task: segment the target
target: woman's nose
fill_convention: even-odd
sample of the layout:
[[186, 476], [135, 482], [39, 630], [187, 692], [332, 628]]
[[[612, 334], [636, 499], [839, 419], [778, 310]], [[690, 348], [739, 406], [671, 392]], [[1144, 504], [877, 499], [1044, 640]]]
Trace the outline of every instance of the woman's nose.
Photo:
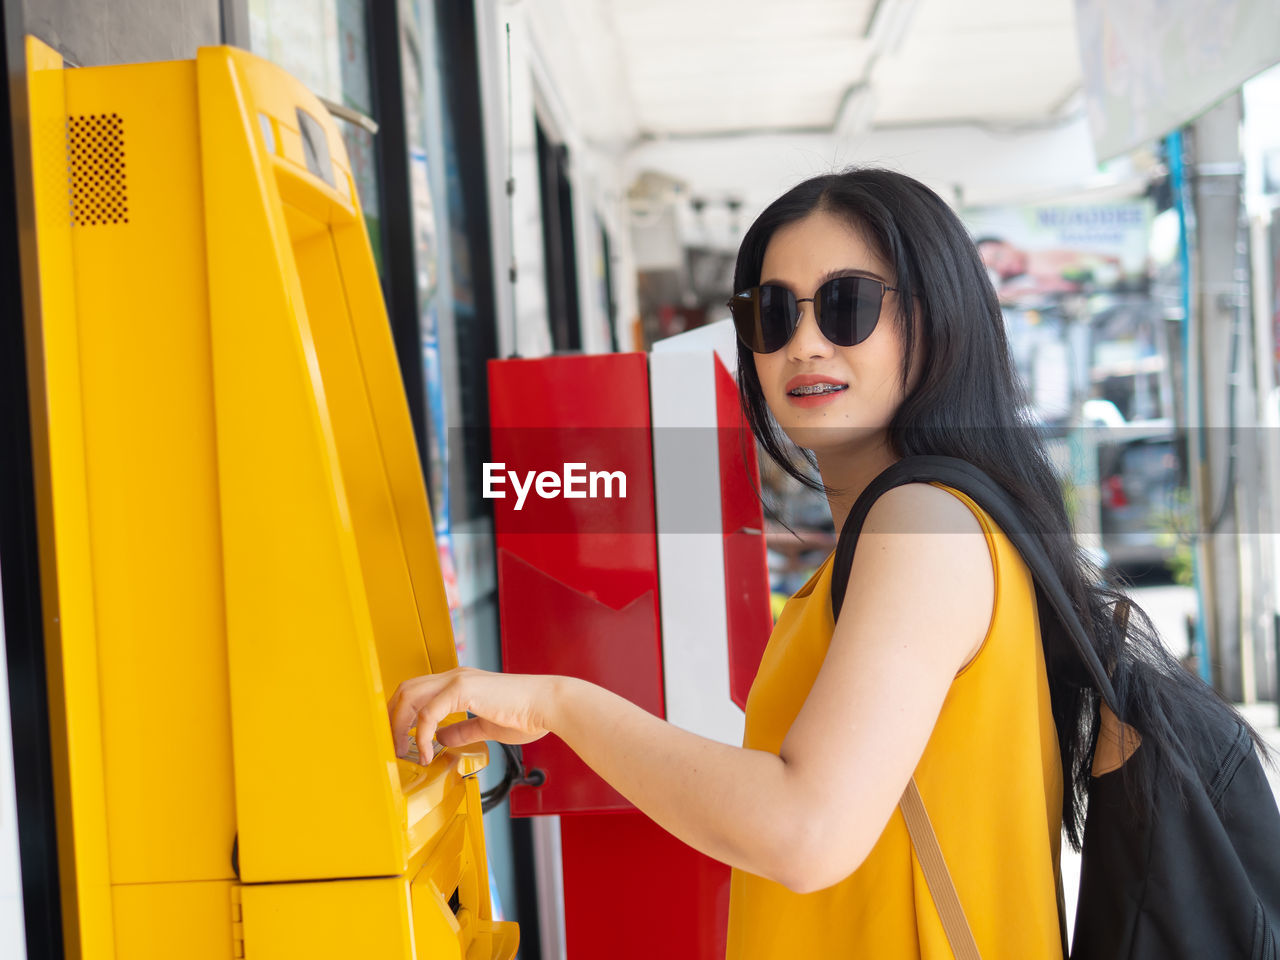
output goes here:
[[814, 304], [806, 299], [798, 304], [799, 316], [796, 330], [787, 345], [789, 353], [794, 359], [804, 359], [831, 355], [834, 349], [833, 345], [822, 333], [817, 323], [814, 311]]

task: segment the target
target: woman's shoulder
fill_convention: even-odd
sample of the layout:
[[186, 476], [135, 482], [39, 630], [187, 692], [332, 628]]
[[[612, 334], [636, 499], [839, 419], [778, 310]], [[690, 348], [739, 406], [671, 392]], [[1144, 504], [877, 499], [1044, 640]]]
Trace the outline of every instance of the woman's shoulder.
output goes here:
[[[959, 670], [966, 669], [982, 649], [994, 618], [998, 578], [996, 556], [989, 518], [969, 499], [947, 487], [926, 483], [911, 483], [891, 489], [878, 498], [867, 515], [853, 559], [849, 583], [877, 581], [870, 592], [896, 608], [924, 604], [933, 609], [949, 626], [947, 631], [963, 649]], [[852, 589], [845, 596], [842, 611], [854, 602], [850, 595], [861, 594], [865, 602], [868, 593]], [[952, 659], [948, 651], [939, 651], [944, 662]]]
[[900, 485], [883, 493], [869, 509], [861, 534], [898, 533], [950, 535], [954, 534], [986, 534], [991, 532], [991, 521], [977, 504], [964, 494], [940, 483], [920, 482]]

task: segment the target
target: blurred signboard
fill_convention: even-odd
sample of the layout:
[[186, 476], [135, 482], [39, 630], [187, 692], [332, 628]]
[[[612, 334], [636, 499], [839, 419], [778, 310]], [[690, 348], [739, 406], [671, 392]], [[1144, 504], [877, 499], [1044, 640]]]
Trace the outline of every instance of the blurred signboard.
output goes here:
[[1146, 262], [1152, 214], [1150, 201], [1139, 199], [1111, 203], [989, 207], [967, 209], [962, 217], [970, 229], [1003, 304], [1056, 294], [1097, 292], [1141, 283], [1147, 272]]
[[1271, 0], [1076, 0], [1076, 20], [1090, 123], [1098, 160], [1106, 160], [1165, 134], [1198, 115], [1247, 80], [1280, 59], [1280, 3]]
[[[1136, 326], [1124, 320], [1147, 312], [1149, 277], [1148, 253], [1153, 212], [1150, 200], [1134, 199], [1120, 202], [985, 207], [967, 209], [963, 214], [1002, 305], [1012, 358], [1024, 382], [1035, 417], [1050, 425], [1069, 422], [1079, 402], [1088, 397], [1098, 346], [1104, 342], [1114, 362], [1121, 350], [1129, 368], [1139, 358]], [[1150, 337], [1145, 337], [1143, 351], [1151, 352]], [[1117, 312], [1117, 324], [1107, 318]]]

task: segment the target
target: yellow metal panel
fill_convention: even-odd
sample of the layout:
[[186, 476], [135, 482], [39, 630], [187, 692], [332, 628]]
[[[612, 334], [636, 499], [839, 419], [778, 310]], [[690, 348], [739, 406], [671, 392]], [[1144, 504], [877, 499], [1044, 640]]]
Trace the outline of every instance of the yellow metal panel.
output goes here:
[[[375, 270], [344, 269], [343, 277], [371, 406], [375, 413], [379, 438], [402, 535], [402, 546], [425, 635], [430, 670], [439, 673], [457, 666], [456, 652], [431, 517], [401, 376]], [[336, 227], [332, 233], [340, 264], [374, 264], [363, 219]], [[383, 681], [389, 692], [410, 674], [400, 674], [393, 685], [390, 679]]]
[[467, 960], [513, 960], [520, 940], [517, 923], [494, 921], [488, 884], [487, 857], [483, 827], [481, 798], [478, 781], [473, 777], [466, 781], [467, 797], [465, 807], [469, 850], [464, 854], [463, 865], [464, 876], [469, 871], [475, 884], [471, 909], [475, 918], [471, 933], [471, 942], [468, 948]]
[[113, 889], [118, 957], [130, 960], [227, 960], [233, 956], [232, 933], [232, 882], [217, 882], [116, 885]]
[[[235, 826], [208, 316], [194, 64], [184, 61], [71, 71], [66, 77], [73, 177], [79, 224], [72, 228], [82, 385], [85, 395], [84, 430], [95, 597], [112, 882], [125, 883], [228, 879]], [[95, 215], [117, 214], [119, 222], [91, 223]]]
[[[517, 924], [493, 921], [488, 886], [482, 823], [480, 819], [479, 788], [474, 779], [466, 780], [467, 801], [457, 816], [440, 834], [411, 885], [415, 929], [421, 956], [466, 958], [470, 960], [511, 960], [518, 946], [519, 934]], [[451, 901], [458, 906], [455, 913]]]
[[[302, 281], [307, 316], [323, 373], [323, 381], [348, 501], [352, 531], [357, 543], [377, 648], [377, 658], [384, 692], [392, 690], [404, 678], [431, 672], [423, 642], [423, 632], [404, 557], [404, 533], [433, 539], [433, 530], [405, 531], [396, 512], [383, 461], [387, 449], [380, 447], [367, 392], [374, 387], [366, 378], [353, 334], [344, 281], [346, 274], [360, 272], [349, 267], [345, 272], [337, 257], [331, 231], [326, 228], [293, 243], [294, 259]], [[302, 217], [301, 213], [290, 218], [291, 225]]]
[[[482, 814], [482, 804], [478, 782], [474, 777], [465, 781], [468, 794], [465, 812], [468, 822], [469, 861], [478, 874], [486, 870], [487, 859]], [[493, 919], [489, 886], [485, 875], [483, 882], [477, 882], [475, 908], [479, 917], [485, 920]]]
[[280, 156], [305, 169], [305, 162], [301, 136], [294, 122], [282, 118], [278, 120], [279, 147], [278, 151]]
[[246, 960], [365, 960], [436, 960], [437, 954], [415, 952], [407, 881], [401, 877], [322, 882], [254, 885], [241, 888]]
[[[281, 147], [277, 152], [286, 157], [301, 170], [306, 170], [299, 134], [298, 109], [303, 110], [319, 124], [324, 133], [329, 155], [342, 169], [349, 170], [350, 165], [342, 138], [324, 106], [299, 82], [280, 68], [268, 61], [232, 47], [201, 48], [197, 57], [198, 62], [220, 63], [215, 75], [225, 81], [231, 73], [236, 99], [244, 105], [244, 118], [250, 121], [262, 112], [273, 118], [280, 133]], [[334, 187], [315, 181], [315, 189], [327, 198], [354, 213], [356, 200], [346, 198]], [[265, 147], [259, 135], [251, 138], [259, 150]]]
[[79, 342], [77, 336], [68, 201], [65, 92], [61, 56], [29, 36], [26, 45], [39, 274], [40, 324], [27, 330], [36, 491], [54, 781], [66, 956], [88, 960], [108, 960], [114, 956], [97, 667], [97, 647], [86, 491]]
[[461, 960], [465, 957], [462, 926], [449, 907], [450, 891], [442, 890], [428, 877], [423, 876], [414, 882], [412, 890], [412, 903], [414, 930], [420, 950], [420, 956], [434, 960]]
[[[392, 875], [406, 870], [405, 808], [388, 726], [370, 612], [323, 371], [327, 358], [317, 351], [288, 228], [256, 114], [266, 111], [282, 123], [297, 105], [324, 119], [324, 108], [291, 77], [253, 57], [227, 48], [203, 48], [197, 58], [205, 192], [218, 450], [242, 879], [253, 882], [343, 876]], [[317, 180], [314, 189], [331, 202], [341, 197]], [[301, 738], [315, 749], [299, 756], [294, 746]]]
[[476, 933], [467, 954], [467, 960], [514, 960], [519, 945], [519, 926], [512, 922], [481, 922], [477, 927]]
[[443, 750], [426, 768], [403, 761], [397, 761], [407, 807], [410, 849], [413, 853], [413, 867], [419, 866], [424, 851], [434, 847], [457, 813], [469, 800], [468, 779], [488, 764], [488, 746], [481, 743]]

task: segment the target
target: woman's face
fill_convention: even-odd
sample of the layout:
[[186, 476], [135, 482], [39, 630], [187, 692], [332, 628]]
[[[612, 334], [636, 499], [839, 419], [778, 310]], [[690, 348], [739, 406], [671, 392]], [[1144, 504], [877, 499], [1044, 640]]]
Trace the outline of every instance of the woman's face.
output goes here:
[[[851, 347], [836, 346], [822, 335], [813, 316], [813, 303], [801, 303], [799, 325], [788, 343], [773, 353], [752, 355], [767, 404], [777, 422], [792, 441], [819, 454], [823, 451], [855, 453], [860, 448], [883, 441], [886, 429], [904, 396], [901, 376], [904, 345], [898, 329], [898, 293], [886, 290], [878, 323], [868, 339]], [[816, 211], [775, 231], [766, 249], [759, 282], [786, 286], [799, 298], [810, 298], [825, 281], [840, 275], [866, 275], [895, 287], [897, 281], [890, 268], [851, 225], [826, 211]], [[792, 393], [797, 387], [823, 381], [840, 386], [836, 392], [802, 396]]]

